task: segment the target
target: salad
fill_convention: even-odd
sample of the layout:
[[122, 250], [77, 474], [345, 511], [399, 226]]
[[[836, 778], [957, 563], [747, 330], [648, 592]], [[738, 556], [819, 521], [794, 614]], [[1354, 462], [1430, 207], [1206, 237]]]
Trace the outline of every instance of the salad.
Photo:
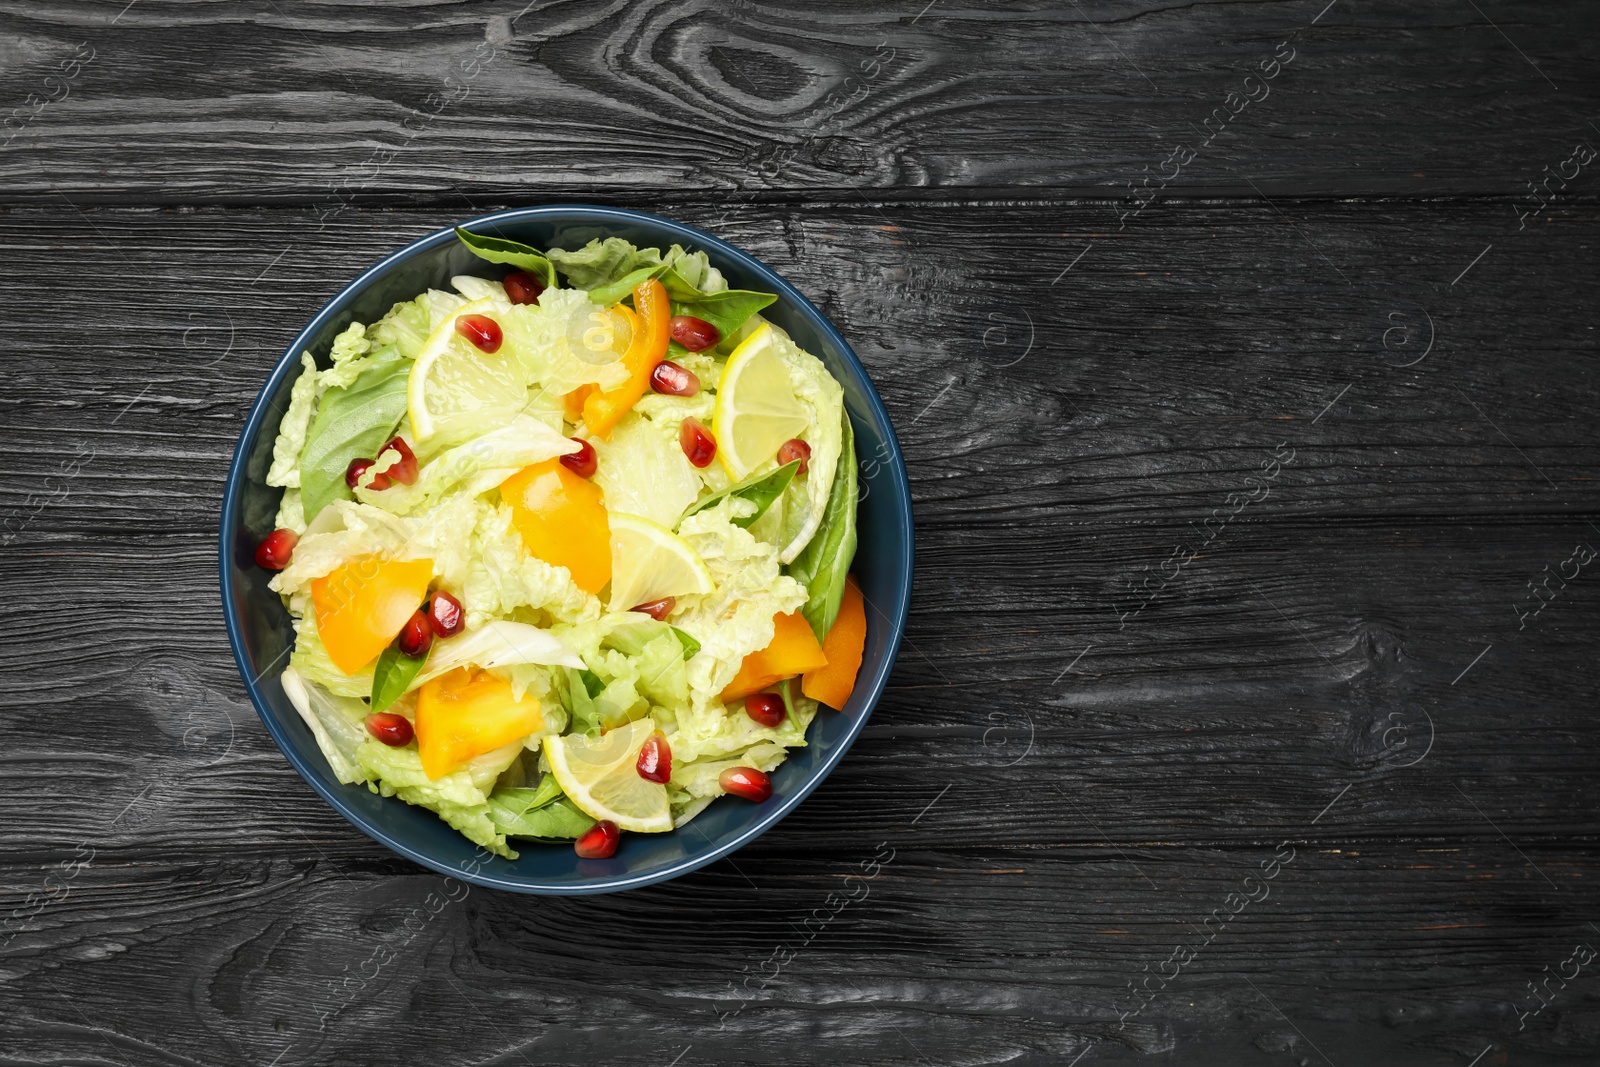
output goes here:
[[731, 288], [703, 252], [638, 247], [613, 236], [567, 252], [456, 230], [459, 240], [503, 277], [462, 276], [338, 334], [322, 364], [306, 352], [276, 438], [267, 483], [284, 489], [274, 528], [255, 553], [292, 617], [296, 640], [281, 683], [339, 781], [431, 810], [471, 841], [513, 860], [512, 839], [571, 841], [582, 858], [612, 856], [623, 832], [663, 833], [684, 825], [724, 793], [758, 804], [771, 796], [770, 774], [805, 737], [819, 706], [842, 708], [854, 686], [865, 643], [865, 601], [849, 570], [856, 548], [857, 473], [852, 433], [839, 382], [761, 313], [776, 296]]

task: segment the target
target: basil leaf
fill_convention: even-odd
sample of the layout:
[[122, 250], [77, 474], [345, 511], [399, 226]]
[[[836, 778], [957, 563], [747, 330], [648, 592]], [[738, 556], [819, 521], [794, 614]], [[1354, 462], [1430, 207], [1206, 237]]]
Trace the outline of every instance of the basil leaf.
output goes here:
[[683, 660], [688, 660], [700, 651], [702, 645], [696, 638], [676, 626], [671, 626], [671, 630], [683, 647]]
[[853, 430], [848, 413], [843, 414], [843, 444], [822, 523], [816, 534], [789, 566], [789, 574], [807, 588], [808, 600], [800, 610], [811, 626], [819, 641], [823, 640], [837, 616], [848, 573], [857, 546], [856, 517], [858, 498], [857, 475]]
[[774, 303], [778, 297], [772, 294], [741, 290], [726, 290], [721, 292], [706, 294], [690, 300], [673, 299], [671, 303], [672, 315], [689, 315], [703, 320], [715, 326], [724, 339], [733, 336], [750, 317]]
[[403, 358], [396, 349], [386, 349], [370, 357], [372, 364], [347, 387], [331, 389], [321, 397], [300, 458], [301, 502], [308, 523], [332, 500], [354, 498], [345, 481], [346, 468], [353, 459], [374, 457], [380, 447], [392, 437], [407, 409], [407, 381], [412, 361]]
[[553, 775], [545, 773], [536, 788], [518, 787], [497, 789], [489, 799], [489, 803], [502, 809], [502, 819], [495, 820], [500, 833], [521, 832], [508, 830], [505, 825], [512, 824], [531, 813], [552, 803], [564, 795]]
[[792, 715], [797, 705], [797, 701], [801, 694], [799, 690], [799, 678], [791, 677], [781, 681], [778, 688], [785, 705], [787, 714]]
[[641, 267], [614, 281], [590, 290], [588, 295], [590, 302], [608, 307], [617, 304], [631, 294], [636, 286], [660, 274], [668, 268], [664, 265]]
[[458, 227], [454, 230], [459, 240], [474, 254], [490, 262], [510, 265], [537, 275], [543, 279], [548, 287], [556, 287], [556, 279], [553, 265], [547, 256], [531, 246], [512, 240], [475, 234]]
[[750, 476], [691, 505], [678, 520], [678, 526], [685, 519], [719, 502], [729, 496], [737, 496], [756, 503], [756, 511], [749, 516], [730, 520], [734, 525], [747, 528], [763, 515], [773, 503], [788, 487], [798, 469], [800, 461], [796, 460], [768, 472]]
[[501, 790], [490, 796], [487, 803], [489, 817], [499, 833], [511, 836], [556, 839], [576, 839], [594, 826], [595, 820], [585, 814], [564, 796], [536, 807], [519, 807], [523, 799], [513, 794], [535, 793], [535, 790]]
[[400, 651], [397, 644], [390, 644], [380, 655], [375, 665], [371, 693], [371, 711], [376, 712], [385, 711], [405, 693], [426, 662], [427, 654], [419, 658], [410, 657]]

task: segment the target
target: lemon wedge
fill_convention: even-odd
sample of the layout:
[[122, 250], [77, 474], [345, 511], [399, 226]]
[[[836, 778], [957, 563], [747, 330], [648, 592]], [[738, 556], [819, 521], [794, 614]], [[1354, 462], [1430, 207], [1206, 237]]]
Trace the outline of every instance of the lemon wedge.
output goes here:
[[714, 583], [707, 565], [684, 539], [665, 527], [648, 519], [622, 512], [612, 512], [609, 517], [612, 558], [610, 610], [621, 611], [666, 597], [711, 592]]
[[453, 437], [457, 431], [479, 428], [507, 418], [522, 410], [527, 401], [527, 376], [513, 353], [504, 344], [496, 353], [484, 353], [458, 334], [455, 321], [464, 315], [504, 312], [504, 305], [489, 297], [464, 304], [440, 323], [420, 350], [408, 377], [408, 414], [415, 442], [424, 442], [438, 434]]
[[666, 786], [640, 777], [636, 765], [640, 749], [656, 728], [653, 720], [647, 717], [612, 730], [594, 739], [579, 734], [546, 737], [543, 749], [555, 779], [575, 805], [595, 820], [610, 820], [623, 830], [647, 833], [670, 831], [673, 827]]
[[713, 419], [713, 431], [717, 441], [717, 454], [729, 476], [738, 481], [774, 457], [782, 443], [803, 433], [810, 421], [806, 410], [796, 398], [787, 366], [779, 353], [776, 335], [771, 325], [764, 323], [734, 349], [726, 364], [718, 384]]

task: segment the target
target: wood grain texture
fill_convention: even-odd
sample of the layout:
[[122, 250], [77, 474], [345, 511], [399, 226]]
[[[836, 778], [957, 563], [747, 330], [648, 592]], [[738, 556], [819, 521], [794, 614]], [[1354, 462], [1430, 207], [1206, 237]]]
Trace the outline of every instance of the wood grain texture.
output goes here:
[[[0, 180], [15, 195], [176, 203], [268, 198], [342, 205], [426, 197], [583, 196], [677, 190], [895, 190], [1036, 188], [1121, 196], [1183, 143], [1199, 153], [1177, 183], [1191, 193], [1274, 191], [1299, 195], [1520, 195], [1591, 129], [1598, 99], [1586, 51], [1599, 26], [1594, 6], [1575, 0], [1536, 6], [1444, 0], [1390, 6], [1303, 0], [1257, 3], [1079, 2], [850, 4], [509, 2], [382, 5], [177, 2], [60, 6], [33, 0], [10, 0], [0, 17], [7, 58], [0, 93], [20, 106], [31, 92], [55, 100], [0, 155]], [[40, 85], [82, 41], [96, 52], [69, 89]]]
[[[82, 40], [97, 54], [0, 152], [0, 592], [0, 1064], [251, 1065], [348, 1064], [826, 1064], [1565, 1065], [1600, 1060], [1600, 960], [1561, 980], [1576, 944], [1600, 945], [1595, 698], [1600, 571], [1554, 579], [1579, 543], [1600, 546], [1595, 304], [1600, 233], [1588, 166], [1536, 216], [1526, 188], [1593, 131], [1592, 5], [1272, 3], [778, 4], [98, 4], [67, 8], [24, 0], [0, 5], [0, 89], [20, 105]], [[661, 212], [723, 236], [782, 270], [841, 327], [878, 383], [907, 456], [917, 520], [917, 584], [905, 645], [884, 699], [848, 758], [795, 814], [733, 858], [669, 884], [599, 899], [535, 899], [455, 886], [393, 855], [335, 816], [286, 765], [244, 696], [221, 626], [213, 541], [226, 461], [260, 383], [302, 323], [375, 258], [470, 213], [544, 200], [596, 200]], [[1286, 38], [1296, 58], [1162, 189], [1126, 185], [1149, 174]], [[854, 100], [828, 102], [881, 46], [895, 50]]]

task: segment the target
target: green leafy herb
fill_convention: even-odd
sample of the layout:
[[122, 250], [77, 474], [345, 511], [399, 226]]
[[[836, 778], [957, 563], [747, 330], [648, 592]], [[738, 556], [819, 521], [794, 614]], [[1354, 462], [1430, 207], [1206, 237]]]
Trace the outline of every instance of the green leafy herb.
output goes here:
[[330, 389], [321, 397], [300, 458], [301, 498], [305, 519], [309, 522], [333, 499], [351, 499], [353, 495], [345, 482], [345, 472], [352, 459], [375, 456], [379, 448], [392, 437], [407, 409], [407, 379], [412, 363], [394, 349], [385, 349], [369, 358], [373, 361], [348, 387]]
[[789, 566], [789, 574], [807, 588], [808, 600], [800, 610], [820, 641], [824, 639], [838, 613], [849, 570], [857, 546], [856, 517], [858, 499], [857, 472], [852, 426], [847, 411], [843, 416], [843, 434], [842, 447], [821, 526], [811, 540]]
[[615, 282], [641, 269], [652, 271], [662, 266], [662, 256], [657, 248], [640, 249], [622, 238], [610, 237], [603, 240], [593, 239], [581, 249], [573, 251], [552, 248], [547, 254], [552, 264], [564, 274], [572, 287], [591, 291]]
[[476, 255], [490, 262], [510, 265], [540, 276], [550, 288], [556, 285], [555, 272], [549, 257], [531, 246], [512, 240], [475, 234], [458, 227], [455, 232], [459, 240]]
[[390, 644], [380, 655], [375, 665], [371, 693], [371, 711], [376, 712], [385, 711], [406, 692], [427, 661], [426, 652], [422, 657], [414, 658], [400, 651], [397, 644]]
[[686, 661], [699, 652], [702, 646], [698, 640], [680, 628], [673, 626], [671, 630], [683, 647], [683, 657]]
[[691, 505], [678, 522], [679, 526], [684, 519], [717, 503], [728, 496], [736, 496], [754, 502], [757, 510], [749, 516], [733, 518], [731, 522], [735, 525], [747, 528], [763, 515], [788, 487], [798, 469], [800, 461], [795, 460], [769, 472], [750, 476]]
[[782, 680], [779, 684], [779, 690], [788, 713], [793, 714], [800, 696], [799, 682], [797, 678], [792, 677]]
[[[604, 688], [601, 680], [590, 671], [563, 668], [564, 680], [564, 704], [571, 717], [573, 733], [588, 734], [600, 726], [600, 713], [593, 699]], [[591, 680], [599, 686], [591, 691]]]
[[487, 799], [489, 817], [499, 833], [510, 836], [556, 839], [573, 839], [579, 837], [594, 825], [594, 820], [566, 799], [550, 775], [546, 775], [537, 789], [499, 789]]
[[618, 303], [632, 293], [635, 287], [651, 278], [659, 275], [668, 268], [664, 265], [645, 266], [631, 272], [614, 281], [589, 290], [588, 295], [591, 302], [602, 306], [609, 307]]
[[748, 319], [776, 301], [776, 295], [744, 290], [726, 290], [721, 292], [706, 294], [688, 300], [672, 299], [671, 310], [673, 315], [689, 315], [703, 320], [716, 327], [723, 338], [732, 337]]

